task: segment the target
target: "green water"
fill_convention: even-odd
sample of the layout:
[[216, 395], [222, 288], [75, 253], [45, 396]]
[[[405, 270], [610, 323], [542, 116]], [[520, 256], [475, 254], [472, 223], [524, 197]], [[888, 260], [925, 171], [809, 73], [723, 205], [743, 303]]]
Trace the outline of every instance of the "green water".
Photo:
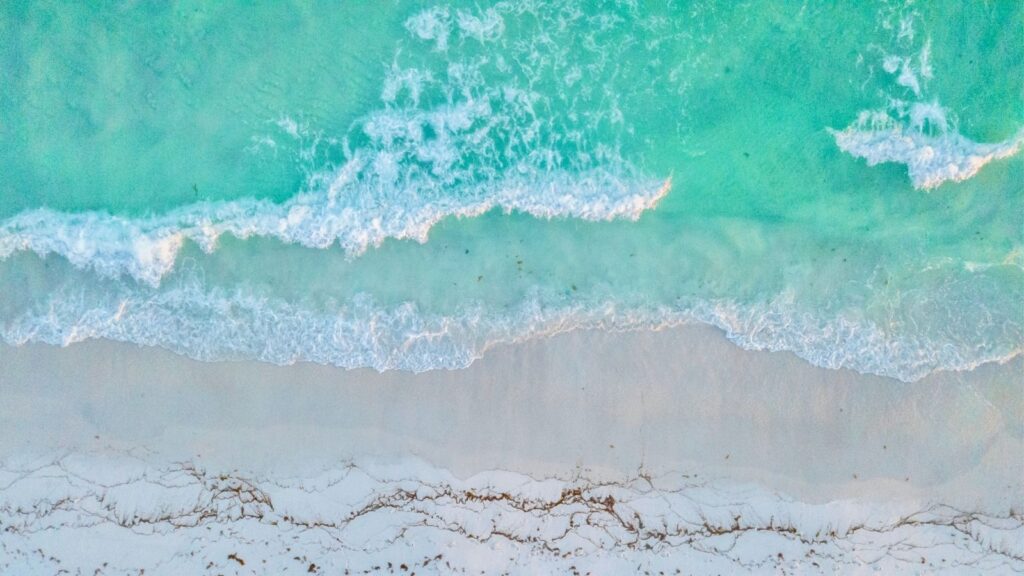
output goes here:
[[[892, 98], [944, 106], [955, 133], [975, 142], [1005, 142], [1024, 125], [1024, 8], [1018, 2], [962, 3], [616, 2], [523, 2], [495, 4], [277, 2], [255, 7], [247, 3], [6, 3], [0, 10], [0, 140], [0, 220], [40, 207], [68, 214], [96, 212], [143, 221], [178, 208], [255, 198], [281, 203], [317, 187], [357, 151], [391, 149], [368, 133], [372, 118], [430, 118], [460, 105], [489, 101], [492, 107], [445, 145], [446, 132], [427, 122], [422, 147], [398, 159], [399, 170], [420, 169], [433, 187], [377, 189], [384, 207], [476, 200], [473, 185], [519, 175], [525, 162], [538, 202], [559, 195], [545, 184], [595, 168], [656, 184], [671, 178], [671, 192], [637, 219], [586, 219], [556, 212], [553, 219], [494, 209], [478, 217], [441, 219], [425, 243], [391, 238], [360, 253], [314, 248], [269, 237], [221, 237], [210, 254], [188, 240], [157, 288], [51, 254], [44, 259], [17, 249], [0, 264], [5, 338], [16, 343], [37, 339], [65, 344], [89, 335], [164, 345], [200, 357], [253, 356], [280, 344], [255, 328], [245, 346], [202, 340], [197, 323], [161, 331], [122, 325], [157, 318], [114, 314], [123, 302], [156, 301], [184, 285], [228, 295], [242, 289], [251, 298], [318, 314], [346, 316], [348, 302], [368, 297], [383, 311], [411, 303], [424, 318], [463, 318], [468, 309], [522, 326], [514, 330], [472, 327], [431, 354], [478, 349], [481, 341], [552, 330], [551, 323], [521, 323], [524, 301], [548, 311], [573, 309], [589, 322], [643, 311], [646, 326], [678, 313], [723, 326], [742, 346], [793, 350], [816, 363], [913, 378], [935, 368], [962, 368], [1019, 353], [1024, 337], [1024, 162], [1019, 155], [990, 162], [968, 180], [915, 190], [902, 163], [868, 164], [841, 150], [830, 132], [852, 125], [861, 111], [885, 108]], [[883, 67], [892, 55], [914, 59], [921, 88], [916, 94]], [[293, 349], [339, 345], [323, 333], [298, 327]], [[413, 70], [432, 79], [387, 95], [398, 70]], [[235, 319], [243, 338], [250, 318], [224, 307], [195, 313]], [[417, 27], [416, 17], [442, 8], [441, 28]], [[474, 33], [460, 22], [487, 22], [489, 7], [501, 23]], [[67, 301], [71, 293], [77, 306], [53, 315], [53, 299]], [[416, 327], [374, 327], [397, 339]], [[190, 304], [179, 300], [166, 308], [187, 315]], [[358, 366], [342, 353], [324, 361]], [[345, 340], [379, 337], [354, 331]]]

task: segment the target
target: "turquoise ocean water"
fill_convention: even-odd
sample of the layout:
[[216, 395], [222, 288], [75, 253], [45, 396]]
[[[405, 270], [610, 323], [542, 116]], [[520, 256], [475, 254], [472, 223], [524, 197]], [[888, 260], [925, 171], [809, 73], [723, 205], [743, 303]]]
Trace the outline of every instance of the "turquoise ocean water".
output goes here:
[[964, 369], [1021, 354], [1024, 344], [1024, 99], [1024, 5], [1019, 2], [591, 2], [512, 0], [495, 3], [461, 2], [53, 2], [13, 0], [0, 7], [0, 334], [7, 343], [44, 342], [63, 345], [95, 337], [160, 346], [200, 359], [252, 359], [408, 370], [465, 367], [490, 346], [582, 327], [648, 329], [695, 321], [719, 326], [741, 347], [792, 351], [815, 364], [914, 380], [936, 369]]

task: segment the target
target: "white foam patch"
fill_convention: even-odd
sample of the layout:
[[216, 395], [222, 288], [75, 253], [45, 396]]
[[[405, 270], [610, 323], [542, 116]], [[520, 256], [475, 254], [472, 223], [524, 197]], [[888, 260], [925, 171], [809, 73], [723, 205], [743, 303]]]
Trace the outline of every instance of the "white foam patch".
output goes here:
[[[844, 368], [913, 382], [937, 370], [970, 370], [986, 362], [1010, 360], [1024, 352], [1024, 327], [1011, 319], [999, 320], [997, 312], [956, 307], [956, 313], [982, 317], [981, 328], [966, 320], [950, 320], [934, 335], [893, 331], [892, 326], [916, 320], [893, 317], [878, 324], [853, 309], [830, 314], [801, 312], [790, 293], [753, 304], [721, 299], [645, 307], [628, 307], [609, 300], [585, 301], [564, 296], [546, 297], [534, 292], [514, 307], [496, 310], [479, 303], [463, 306], [456, 314], [442, 315], [424, 312], [411, 302], [385, 308], [364, 294], [331, 309], [313, 309], [246, 290], [207, 289], [194, 275], [157, 290], [122, 282], [91, 286], [70, 282], [42, 301], [0, 324], [0, 340], [14, 346], [34, 341], [63, 346], [91, 339], [103, 339], [162, 347], [199, 360], [249, 359], [284, 365], [304, 361], [349, 368], [420, 371], [466, 368], [494, 345], [513, 343], [579, 329], [599, 329], [615, 331], [652, 330], [699, 322], [720, 328], [731, 341], [748, 350], [789, 351], [815, 365], [832, 369]], [[987, 327], [997, 331], [986, 336], [978, 331]]]
[[431, 41], [435, 42], [435, 50], [446, 50], [448, 46], [448, 40], [451, 33], [451, 16], [447, 7], [433, 7], [417, 14], [407, 20], [405, 26], [412, 34], [421, 40]]
[[931, 39], [927, 39], [915, 53], [915, 23], [921, 16], [914, 10], [904, 11], [907, 6], [883, 8], [880, 16], [883, 28], [895, 31], [894, 45], [903, 54], [883, 54], [881, 60], [882, 70], [893, 76], [896, 85], [912, 92], [916, 101], [909, 102], [900, 97], [889, 97], [886, 108], [861, 112], [853, 124], [842, 130], [828, 129], [840, 149], [856, 157], [865, 159], [869, 166], [890, 162], [905, 164], [913, 186], [918, 189], [932, 189], [946, 182], [962, 182], [974, 176], [989, 162], [1014, 156], [1024, 144], [1024, 127], [1005, 141], [994, 143], [979, 143], [959, 134], [949, 111], [934, 100], [923, 100], [927, 82], [935, 75], [931, 63]]
[[489, 8], [478, 14], [468, 11], [461, 10], [457, 11], [457, 24], [461, 33], [480, 42], [494, 41], [502, 35], [505, 27], [504, 20], [498, 11], [493, 8]]
[[202, 461], [160, 462], [156, 456], [109, 451], [38, 456], [0, 462], [0, 570], [7, 574], [140, 574], [170, 576], [185, 574], [464, 574], [698, 574], [855, 573], [867, 566], [881, 573], [1020, 573], [1024, 568], [1018, 547], [1024, 532], [1024, 519], [1012, 510], [962, 509], [909, 497], [880, 502], [865, 497], [813, 504], [755, 485], [685, 470], [596, 480], [578, 472], [574, 478], [541, 478], [499, 469], [463, 478], [414, 458], [401, 458], [385, 464], [363, 458], [309, 475], [286, 477], [204, 466]]
[[[915, 123], [905, 126], [889, 117], [883, 110], [875, 113], [865, 113], [857, 123], [841, 131], [829, 129], [840, 149], [856, 157], [865, 159], [869, 166], [890, 162], [906, 164], [911, 182], [914, 188], [928, 190], [947, 182], [961, 182], [975, 176], [984, 166], [993, 161], [1010, 157], [1018, 153], [1024, 143], [1024, 129], [1006, 140], [998, 143], [977, 143], [956, 132], [940, 130], [936, 133], [928, 133]], [[945, 125], [945, 114], [937, 118], [938, 124]]]

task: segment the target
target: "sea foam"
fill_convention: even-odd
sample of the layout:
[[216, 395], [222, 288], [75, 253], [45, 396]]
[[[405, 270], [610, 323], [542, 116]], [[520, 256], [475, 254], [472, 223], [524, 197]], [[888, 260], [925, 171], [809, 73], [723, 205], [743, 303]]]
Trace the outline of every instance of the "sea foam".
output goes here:
[[[116, 280], [97, 284], [69, 282], [0, 324], [0, 340], [16, 346], [35, 341], [61, 346], [92, 339], [105, 339], [164, 348], [203, 361], [246, 359], [285, 365], [304, 361], [349, 368], [416, 371], [466, 368], [495, 345], [516, 343], [580, 329], [619, 331], [654, 330], [696, 323], [718, 327], [733, 343], [750, 350], [789, 351], [815, 365], [832, 369], [849, 369], [913, 382], [936, 370], [969, 370], [989, 361], [1006, 361], [1024, 352], [1024, 325], [1000, 312], [957, 305], [961, 292], [985, 289], [975, 281], [948, 294], [950, 316], [937, 329], [924, 332], [914, 314], [872, 320], [854, 308], [830, 313], [802, 310], [789, 292], [753, 302], [724, 299], [693, 300], [649, 306], [627, 306], [613, 299], [582, 299], [533, 291], [515, 305], [497, 309], [478, 303], [466, 303], [456, 312], [442, 315], [423, 310], [413, 302], [384, 306], [366, 294], [327, 308], [311, 308], [244, 288], [226, 289], [206, 287], [198, 274], [186, 274], [158, 289]], [[892, 327], [912, 323], [913, 331], [897, 330]]]
[[[326, 248], [337, 245], [353, 256], [390, 238], [426, 242], [430, 228], [446, 217], [474, 217], [497, 207], [506, 212], [518, 211], [542, 218], [573, 217], [592, 221], [619, 218], [637, 219], [642, 212], [651, 208], [669, 191], [669, 184], [598, 169], [581, 173], [547, 173], [544, 177], [514, 176], [465, 188], [456, 196], [428, 195], [432, 182], [388, 189], [378, 180], [390, 169], [379, 165], [374, 167], [357, 157], [341, 168], [325, 190], [303, 193], [281, 204], [254, 199], [192, 204], [155, 217], [127, 218], [100, 212], [68, 213], [42, 208], [23, 212], [0, 223], [0, 260], [18, 251], [32, 251], [40, 255], [58, 254], [79, 268], [88, 268], [106, 276], [127, 275], [154, 286], [172, 269], [186, 239], [208, 252], [214, 251], [219, 236], [227, 234], [244, 239], [257, 235], [314, 248]], [[356, 175], [370, 169], [376, 173], [366, 180]]]
[[948, 181], [960, 182], [975, 176], [987, 163], [1017, 154], [1024, 143], [1024, 128], [1004, 141], [996, 143], [978, 143], [946, 128], [946, 113], [936, 104], [913, 103], [911, 115], [937, 119], [936, 124], [943, 127], [932, 133], [923, 130], [925, 123], [913, 120], [908, 124], [902, 123], [883, 110], [862, 113], [855, 124], [843, 130], [830, 130], [839, 148], [853, 156], [865, 159], [870, 166], [888, 162], [906, 164], [912, 185], [918, 189], [932, 189]]
[[[605, 117], [621, 118], [621, 111], [594, 95], [600, 105], [587, 114], [557, 114], [567, 106], [554, 100], [582, 97], [556, 86], [542, 93], [532, 89], [541, 76], [560, 77], [566, 55], [557, 52], [558, 44], [501, 43], [505, 20], [497, 9], [451, 12], [445, 8], [430, 8], [413, 16], [405, 23], [412, 40], [432, 42], [445, 55], [413, 66], [402, 65], [400, 47], [384, 74], [378, 107], [363, 115], [343, 137], [308, 138], [309, 127], [287, 116], [277, 122], [282, 137], [313, 141], [297, 158], [309, 175], [302, 190], [282, 204], [254, 198], [194, 203], [158, 215], [130, 217], [100, 212], [71, 213], [45, 208], [32, 209], [0, 222], [0, 260], [20, 251], [61, 255], [75, 265], [108, 276], [125, 275], [154, 286], [172, 269], [186, 240], [210, 253], [224, 233], [243, 238], [261, 236], [313, 248], [339, 246], [353, 257], [389, 238], [426, 241], [429, 229], [445, 217], [473, 217], [492, 209], [523, 212], [541, 218], [568, 217], [596, 221], [619, 218], [636, 219], [669, 192], [669, 179], [644, 174], [618, 153], [616, 137], [628, 127], [621, 121], [609, 127]], [[495, 53], [486, 57], [460, 48], [466, 41], [477, 46], [496, 44]], [[316, 164], [326, 145], [341, 153], [342, 162]], [[595, 81], [615, 75], [602, 60], [590, 68]], [[276, 146], [273, 137], [253, 136], [257, 146]], [[555, 9], [537, 15], [542, 23], [559, 15]], [[527, 9], [514, 3], [502, 7], [504, 12]], [[594, 50], [610, 50], [594, 42]]]
[[[882, 12], [881, 26], [895, 32], [893, 42], [896, 53], [885, 53], [881, 60], [882, 70], [891, 76], [895, 84], [891, 92], [903, 92], [895, 96], [889, 96], [885, 107], [860, 112], [856, 121], [843, 130], [828, 129], [840, 149], [856, 157], [865, 159], [869, 166], [890, 162], [906, 164], [912, 185], [917, 189], [930, 190], [946, 182], [961, 182], [975, 176], [987, 163], [1015, 155], [1024, 144], [1024, 127], [1004, 141], [995, 143], [978, 143], [958, 133], [954, 116], [935, 99], [926, 101], [927, 83], [934, 75], [931, 59], [932, 44], [929, 38], [920, 47], [914, 42], [916, 25], [919, 15], [914, 11], [893, 14], [891, 8]], [[914, 100], [903, 99], [911, 94]]]

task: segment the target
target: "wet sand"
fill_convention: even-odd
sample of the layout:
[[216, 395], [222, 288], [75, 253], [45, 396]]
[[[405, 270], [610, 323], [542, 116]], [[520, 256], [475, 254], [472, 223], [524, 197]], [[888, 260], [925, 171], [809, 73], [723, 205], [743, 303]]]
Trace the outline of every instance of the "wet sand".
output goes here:
[[1001, 507], [1024, 500], [1024, 384], [1021, 360], [982, 367], [970, 373], [938, 373], [914, 383], [813, 367], [790, 354], [743, 351], [708, 326], [689, 326], [657, 332], [622, 333], [578, 332], [497, 348], [466, 370], [423, 373], [348, 371], [310, 364], [281, 367], [249, 362], [202, 363], [159, 350], [97, 340], [61, 349], [43, 345], [0, 347], [0, 458], [49, 452], [144, 447], [159, 459], [200, 461], [214, 467], [273, 473], [301, 474], [347, 459], [399, 460], [412, 455], [462, 477], [486, 470], [505, 470], [534, 475], [568, 475], [582, 470], [592, 477], [616, 478], [642, 471], [696, 473], [756, 483], [812, 503], [850, 497], [909, 498], [973, 507]]

